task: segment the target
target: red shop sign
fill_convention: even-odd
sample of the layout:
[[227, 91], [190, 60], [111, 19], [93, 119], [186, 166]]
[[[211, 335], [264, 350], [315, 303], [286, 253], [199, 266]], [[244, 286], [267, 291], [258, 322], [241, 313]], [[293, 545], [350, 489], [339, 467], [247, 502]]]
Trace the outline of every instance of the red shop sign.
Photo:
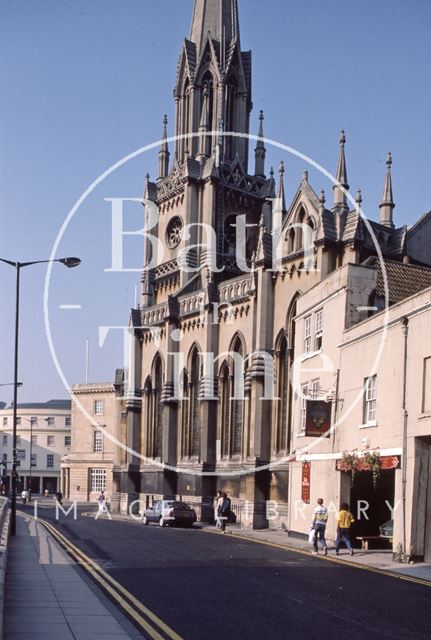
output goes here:
[[305, 462], [302, 466], [302, 477], [301, 490], [302, 488], [301, 498], [303, 502], [308, 504], [310, 503], [311, 481], [311, 462]]

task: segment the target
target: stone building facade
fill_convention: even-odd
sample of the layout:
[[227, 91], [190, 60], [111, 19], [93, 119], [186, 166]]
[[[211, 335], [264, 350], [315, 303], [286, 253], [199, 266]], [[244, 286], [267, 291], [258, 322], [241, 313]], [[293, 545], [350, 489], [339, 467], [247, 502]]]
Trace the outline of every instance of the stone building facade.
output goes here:
[[[360, 536], [378, 536], [381, 525], [393, 520], [393, 550], [414, 558], [431, 561], [431, 510], [429, 500], [431, 493], [431, 269], [392, 261], [385, 262], [390, 304], [387, 310], [367, 311], [368, 318], [361, 319], [359, 309], [367, 306], [371, 294], [382, 288], [383, 266], [373, 260], [361, 265], [349, 264], [332, 273], [318, 285], [304, 294], [298, 302], [297, 317], [296, 350], [303, 354], [296, 385], [305, 395], [296, 394], [293, 405], [292, 455], [289, 502], [290, 506], [286, 527], [290, 532], [307, 535], [317, 498], [322, 497], [334, 511], [342, 500], [349, 503], [356, 519], [354, 534]], [[309, 437], [305, 414], [307, 401], [324, 400], [330, 397], [332, 430], [322, 437]], [[307, 326], [318, 313], [330, 321], [330, 330], [326, 328], [319, 339], [319, 348], [308, 349]], [[335, 539], [335, 517], [329, 515], [328, 538]], [[373, 483], [373, 466], [378, 464]], [[357, 469], [352, 475], [352, 460]], [[315, 341], [315, 327], [311, 337]]]
[[[146, 244], [147, 264], [142, 273], [142, 296], [140, 306], [131, 312], [134, 364], [127, 379], [125, 438], [129, 451], [113, 469], [113, 493], [124, 508], [137, 497], [145, 501], [164, 496], [179, 496], [195, 504], [206, 519], [216, 488], [228, 491], [237, 517], [245, 527], [267, 527], [266, 501], [275, 500], [283, 517], [287, 517], [290, 455], [296, 417], [291, 373], [298, 347], [295, 338], [295, 320], [302, 295], [341, 269], [375, 258], [378, 246], [386, 259], [399, 263], [430, 264], [431, 214], [425, 215], [412, 229], [395, 225], [390, 154], [388, 158], [379, 221], [366, 223], [362, 216], [360, 191], [354, 207], [349, 204], [345, 133], [341, 131], [338, 164], [332, 204], [313, 190], [305, 170], [292, 202], [286, 203], [284, 187], [284, 166], [282, 162], [277, 175], [265, 166], [266, 152], [262, 112], [252, 159], [248, 136], [252, 106], [252, 56], [241, 48], [237, 0], [195, 0], [190, 37], [184, 40], [178, 64], [174, 95], [176, 111], [176, 142], [172, 155], [168, 145], [166, 118], [156, 181], [147, 176], [144, 199], [147, 230], [152, 229]], [[362, 304], [380, 308], [383, 302], [376, 288], [369, 288], [369, 298]], [[332, 318], [324, 316], [325, 330], [332, 325]]]
[[[32, 494], [53, 494], [60, 488], [60, 460], [71, 448], [71, 400], [50, 400], [43, 403], [17, 403], [17, 465], [18, 478], [17, 483], [18, 491], [31, 488]], [[11, 487], [12, 452], [13, 432], [13, 405], [0, 409], [0, 447], [2, 486], [4, 491], [8, 492]]]
[[105, 492], [108, 502], [112, 496], [112, 470], [118, 454], [117, 443], [120, 439], [119, 430], [121, 426], [121, 402], [118, 401], [115, 387], [113, 383], [88, 383], [72, 385], [72, 423], [71, 438], [72, 442], [71, 451], [61, 459], [61, 485], [64, 496], [72, 501], [76, 500], [81, 502], [96, 501], [101, 491]]

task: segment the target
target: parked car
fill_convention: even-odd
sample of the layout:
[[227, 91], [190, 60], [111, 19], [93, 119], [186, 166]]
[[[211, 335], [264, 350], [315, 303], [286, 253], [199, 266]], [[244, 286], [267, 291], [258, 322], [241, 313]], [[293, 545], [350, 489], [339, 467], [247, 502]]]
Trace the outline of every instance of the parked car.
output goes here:
[[196, 512], [184, 502], [169, 500], [164, 500], [162, 501], [156, 501], [152, 507], [144, 510], [143, 517], [143, 524], [147, 525], [151, 522], [157, 523], [162, 527], [169, 525], [179, 525], [191, 527], [197, 520]]
[[393, 532], [394, 522], [393, 520], [389, 520], [381, 525], [379, 528], [380, 531], [380, 535], [383, 537], [392, 538], [393, 536]]

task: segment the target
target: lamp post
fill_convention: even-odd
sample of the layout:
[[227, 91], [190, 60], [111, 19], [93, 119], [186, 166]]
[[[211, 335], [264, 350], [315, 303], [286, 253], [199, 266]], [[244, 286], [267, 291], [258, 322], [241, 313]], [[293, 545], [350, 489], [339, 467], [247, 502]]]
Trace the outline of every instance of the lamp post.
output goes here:
[[17, 474], [16, 470], [17, 464], [16, 438], [17, 434], [17, 400], [18, 378], [18, 348], [19, 326], [20, 279], [20, 273], [22, 268], [38, 264], [55, 262], [59, 262], [70, 268], [77, 267], [81, 262], [80, 258], [72, 257], [58, 259], [23, 262], [11, 261], [0, 257], [0, 261], [13, 267], [16, 271], [16, 296], [15, 319], [15, 335], [14, 358], [14, 389], [13, 412], [13, 431], [12, 454], [12, 472], [11, 470], [12, 484], [11, 513], [11, 535], [16, 536], [16, 478]]

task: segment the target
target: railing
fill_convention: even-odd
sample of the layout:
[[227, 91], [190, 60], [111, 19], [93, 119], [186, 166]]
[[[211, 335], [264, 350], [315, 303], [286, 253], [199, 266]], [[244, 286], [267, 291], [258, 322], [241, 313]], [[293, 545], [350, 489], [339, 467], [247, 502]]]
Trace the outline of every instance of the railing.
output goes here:
[[7, 543], [8, 531], [8, 526], [6, 521], [6, 517], [8, 512], [8, 499], [4, 497], [0, 497], [0, 549], [2, 552]]

